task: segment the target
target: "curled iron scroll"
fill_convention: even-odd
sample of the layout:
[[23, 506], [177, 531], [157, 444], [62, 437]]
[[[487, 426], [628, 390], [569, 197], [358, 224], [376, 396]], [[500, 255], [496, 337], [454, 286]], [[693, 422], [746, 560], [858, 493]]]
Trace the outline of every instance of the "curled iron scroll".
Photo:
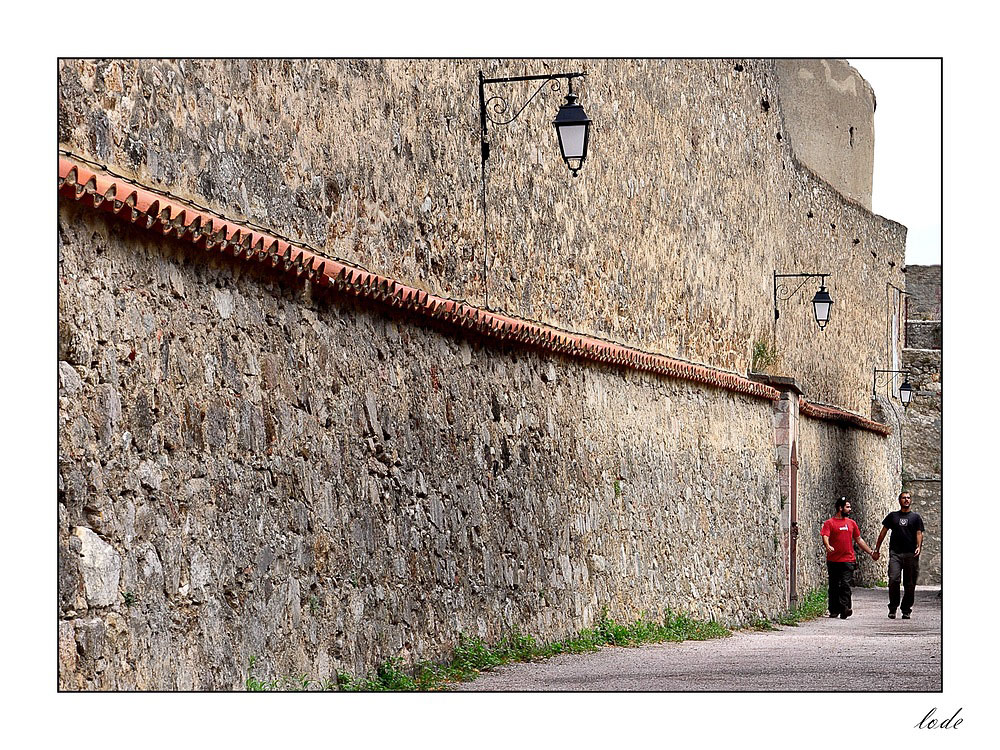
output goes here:
[[784, 282], [778, 283], [775, 288], [776, 300], [786, 301], [796, 294], [807, 282], [809, 278], [806, 278], [793, 289], [790, 290], [788, 285]]
[[[556, 92], [561, 90], [560, 78], [550, 78], [545, 80], [514, 114], [508, 118], [503, 119], [510, 110], [510, 105], [506, 98], [500, 95], [494, 95], [485, 101], [485, 111], [487, 119], [495, 125], [506, 125], [514, 121], [534, 98], [548, 85], [551, 91]], [[495, 119], [491, 114], [495, 114], [502, 119]]]

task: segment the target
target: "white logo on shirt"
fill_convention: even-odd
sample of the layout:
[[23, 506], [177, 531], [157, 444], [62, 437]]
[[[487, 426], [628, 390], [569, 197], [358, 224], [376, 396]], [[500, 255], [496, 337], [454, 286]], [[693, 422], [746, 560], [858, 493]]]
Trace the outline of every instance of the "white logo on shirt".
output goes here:
[[902, 526], [906, 526], [907, 524], [907, 519], [900, 519], [899, 521], [899, 525]]

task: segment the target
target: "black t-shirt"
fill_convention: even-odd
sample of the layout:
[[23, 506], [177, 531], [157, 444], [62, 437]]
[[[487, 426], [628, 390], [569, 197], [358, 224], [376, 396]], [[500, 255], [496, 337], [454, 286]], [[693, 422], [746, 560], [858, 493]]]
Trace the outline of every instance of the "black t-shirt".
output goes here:
[[904, 513], [900, 511], [893, 511], [887, 515], [883, 522], [883, 526], [891, 531], [889, 548], [891, 552], [910, 553], [915, 551], [917, 544], [916, 531], [924, 531], [924, 525], [920, 516], [912, 511]]

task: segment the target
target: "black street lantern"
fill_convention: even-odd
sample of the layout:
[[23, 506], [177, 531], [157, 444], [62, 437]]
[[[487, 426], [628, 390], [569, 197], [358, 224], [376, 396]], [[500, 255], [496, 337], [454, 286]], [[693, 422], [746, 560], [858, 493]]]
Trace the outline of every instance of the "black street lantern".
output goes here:
[[591, 121], [581, 105], [577, 103], [578, 97], [572, 93], [572, 79], [570, 79], [570, 90], [566, 98], [566, 102], [559, 110], [553, 124], [557, 132], [561, 154], [574, 177], [578, 175], [578, 172], [586, 158], [589, 140]]
[[[773, 287], [774, 295], [774, 317], [776, 322], [779, 317], [778, 300], [786, 301], [797, 293], [804, 285], [808, 279], [817, 277], [821, 279], [820, 287], [812, 300], [815, 319], [820, 329], [825, 331], [825, 327], [829, 320], [833, 302], [825, 284], [825, 278], [830, 274], [810, 273], [800, 273], [780, 274], [775, 271]], [[792, 290], [783, 282], [778, 280], [788, 278], [800, 278], [804, 280]]]
[[[886, 376], [900, 374], [904, 375], [904, 381], [899, 389], [899, 398], [904, 408], [908, 407], [912, 400], [914, 390], [908, 379], [909, 371], [889, 370], [874, 369], [873, 374], [873, 383], [872, 398], [876, 398], [879, 381], [879, 375]], [[889, 379], [888, 377], [882, 377], [882, 385], [885, 385]]]
[[908, 380], [909, 379], [904, 379], [904, 381], [900, 388], [899, 395], [904, 408], [909, 406], [913, 393], [913, 389]]
[[822, 331], [825, 327], [829, 320], [831, 309], [833, 302], [825, 286], [821, 284], [821, 287], [814, 297], [812, 301], [816, 321]]

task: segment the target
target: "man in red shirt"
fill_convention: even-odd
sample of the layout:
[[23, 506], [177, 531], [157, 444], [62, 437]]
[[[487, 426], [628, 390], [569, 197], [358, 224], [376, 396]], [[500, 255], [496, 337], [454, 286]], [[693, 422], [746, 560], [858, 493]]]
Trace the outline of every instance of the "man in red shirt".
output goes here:
[[853, 612], [851, 608], [851, 592], [850, 583], [855, 566], [854, 542], [856, 539], [861, 548], [875, 559], [873, 551], [861, 537], [859, 527], [849, 516], [851, 512], [851, 503], [842, 497], [835, 503], [836, 511], [833, 517], [824, 522], [821, 531], [821, 536], [826, 550], [829, 579], [828, 596], [829, 616], [847, 619]]

